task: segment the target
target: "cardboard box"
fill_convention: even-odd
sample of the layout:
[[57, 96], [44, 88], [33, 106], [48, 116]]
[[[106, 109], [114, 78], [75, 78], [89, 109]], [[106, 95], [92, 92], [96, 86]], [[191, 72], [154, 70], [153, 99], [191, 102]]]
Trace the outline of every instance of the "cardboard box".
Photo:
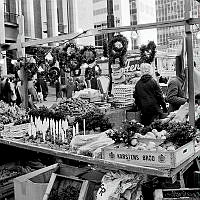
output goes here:
[[195, 153], [195, 148], [193, 140], [185, 145], [179, 148], [174, 151], [158, 151], [138, 150], [134, 150], [134, 149], [118, 145], [112, 145], [102, 148], [102, 153], [103, 159], [108, 160], [129, 164], [137, 165], [154, 167], [171, 168], [175, 168], [185, 161]]

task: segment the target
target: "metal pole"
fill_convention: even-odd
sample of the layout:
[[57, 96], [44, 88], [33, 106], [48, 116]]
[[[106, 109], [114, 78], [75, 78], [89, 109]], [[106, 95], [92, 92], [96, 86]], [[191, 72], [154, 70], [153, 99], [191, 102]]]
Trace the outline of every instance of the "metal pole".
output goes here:
[[[25, 42], [24, 31], [24, 16], [22, 15], [21, 4], [21, 0], [18, 0], [19, 13], [18, 20], [19, 27], [18, 29], [19, 31], [17, 39], [17, 57], [20, 58], [24, 58], [25, 60], [25, 48], [22, 48], [22, 43]], [[27, 109], [28, 107], [28, 81], [25, 69], [24, 70], [24, 66], [20, 69], [22, 76], [22, 83], [23, 93], [22, 95], [24, 99], [22, 99], [22, 103], [24, 108]]]
[[[107, 0], [107, 27], [109, 28], [114, 27], [114, 21], [113, 6], [113, 0]], [[108, 95], [110, 95], [112, 90], [112, 70], [110, 60], [109, 61], [108, 65], [109, 75], [110, 81], [108, 89]], [[114, 35], [114, 33], [108, 33], [108, 44], [111, 41]]]
[[185, 0], [185, 15], [186, 23], [185, 27], [186, 39], [186, 47], [187, 57], [188, 75], [188, 86], [189, 104], [189, 121], [192, 126], [195, 126], [195, 105], [194, 88], [194, 82], [193, 75], [194, 71], [193, 66], [193, 40], [192, 35], [191, 28], [187, 20], [188, 19], [192, 17], [191, 14], [191, 0]]

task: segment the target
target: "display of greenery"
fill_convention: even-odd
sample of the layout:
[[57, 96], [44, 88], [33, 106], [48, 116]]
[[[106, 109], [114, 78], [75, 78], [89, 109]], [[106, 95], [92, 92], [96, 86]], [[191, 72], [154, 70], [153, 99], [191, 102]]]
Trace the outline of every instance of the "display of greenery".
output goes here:
[[136, 133], [140, 132], [143, 127], [141, 124], [135, 121], [128, 121], [123, 123], [122, 127], [118, 128], [120, 129], [115, 129], [113, 133], [113, 131], [111, 131], [107, 133], [110, 138], [114, 140], [116, 144], [118, 144], [122, 143], [128, 146], [131, 145], [131, 142], [135, 135], [135, 133]]
[[167, 128], [168, 136], [165, 142], [166, 143], [172, 143], [178, 147], [180, 147], [186, 144], [194, 139], [196, 135], [196, 129], [189, 124], [189, 122], [185, 122], [181, 123], [182, 122], [174, 123], [176, 122], [171, 122]]
[[51, 192], [49, 197], [48, 200], [78, 200], [79, 196], [79, 191], [73, 186], [68, 185], [68, 186], [64, 188], [60, 191], [56, 190], [58, 189], [53, 189]]

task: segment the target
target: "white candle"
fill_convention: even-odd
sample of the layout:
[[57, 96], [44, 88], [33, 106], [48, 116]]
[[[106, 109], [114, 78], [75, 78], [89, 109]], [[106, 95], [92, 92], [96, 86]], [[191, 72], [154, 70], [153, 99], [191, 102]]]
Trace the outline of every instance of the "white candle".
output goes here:
[[73, 136], [74, 138], [76, 134], [75, 131], [75, 126], [73, 126]]
[[32, 134], [32, 124], [31, 122], [28, 126], [28, 135], [31, 136]]
[[56, 130], [55, 123], [54, 119], [52, 124], [53, 130], [53, 132], [55, 135], [56, 138]]
[[45, 139], [46, 132], [44, 131], [42, 131], [43, 137], [43, 142], [47, 141]]
[[31, 114], [30, 118], [30, 122], [33, 123], [33, 118]]
[[60, 119], [58, 122], [58, 126], [59, 130], [58, 128], [59, 132], [60, 132], [62, 128], [62, 124]]
[[76, 134], [79, 134], [79, 125], [77, 121], [76, 126]]
[[32, 134], [35, 139], [36, 136], [36, 132], [37, 130], [35, 125], [33, 123], [32, 130]]
[[86, 132], [85, 127], [86, 129], [85, 124], [85, 119], [83, 119], [83, 128], [84, 134], [85, 136]]
[[60, 131], [61, 137], [61, 141], [64, 142], [64, 132], [62, 128]]

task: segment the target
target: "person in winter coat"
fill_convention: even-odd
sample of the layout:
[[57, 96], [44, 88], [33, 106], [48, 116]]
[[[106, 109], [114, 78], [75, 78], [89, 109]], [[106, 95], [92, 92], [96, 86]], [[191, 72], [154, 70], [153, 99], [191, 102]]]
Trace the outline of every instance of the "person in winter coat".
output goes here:
[[74, 92], [75, 86], [74, 81], [73, 83], [73, 79], [74, 78], [70, 77], [68, 83], [66, 85], [66, 92], [65, 90], [66, 94], [66, 98], [68, 99], [71, 98]]
[[[154, 120], [161, 118], [163, 111], [165, 114], [167, 111], [166, 104], [163, 95], [162, 91], [158, 83], [152, 76], [152, 72], [151, 65], [147, 63], [142, 63], [140, 67], [141, 72], [141, 76], [140, 80], [136, 83], [134, 96], [135, 98], [135, 102], [138, 108], [141, 112], [141, 123], [146, 126], [151, 124]], [[162, 112], [161, 106], [163, 108]]]
[[184, 95], [184, 83], [185, 77], [183, 73], [182, 75], [174, 77], [171, 77], [168, 83], [167, 91], [166, 100], [169, 104], [169, 112], [172, 112], [179, 109], [181, 105], [185, 104], [187, 102], [187, 98]]

